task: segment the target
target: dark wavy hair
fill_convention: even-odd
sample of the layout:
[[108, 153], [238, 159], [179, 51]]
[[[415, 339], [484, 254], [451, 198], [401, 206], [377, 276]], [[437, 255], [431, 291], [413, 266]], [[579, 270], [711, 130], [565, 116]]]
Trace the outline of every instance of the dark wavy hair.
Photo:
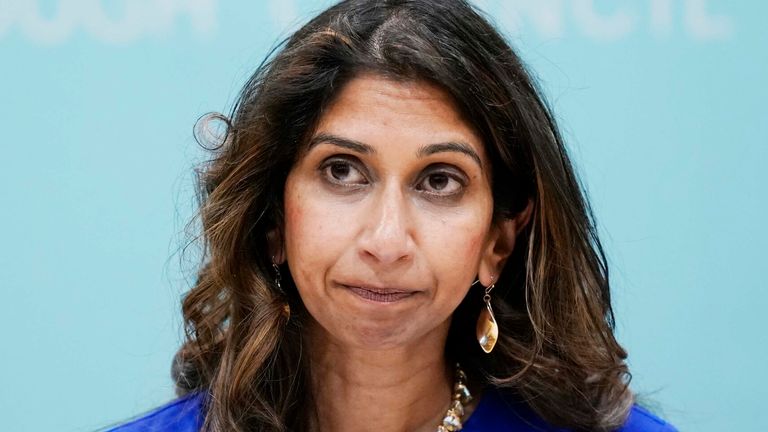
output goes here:
[[[284, 181], [328, 104], [345, 84], [361, 73], [373, 73], [398, 81], [425, 81], [438, 85], [452, 95], [466, 120], [480, 134], [492, 164], [495, 219], [512, 217], [533, 202], [532, 221], [521, 232], [493, 292], [501, 336], [492, 355], [483, 354], [474, 337], [475, 322], [482, 305], [482, 290], [471, 290], [453, 315], [446, 351], [447, 358], [461, 363], [473, 384], [507, 388], [553, 425], [582, 430], [607, 431], [622, 425], [633, 402], [625, 352], [615, 339], [606, 261], [588, 202], [576, 177], [553, 116], [530, 74], [508, 43], [480, 12], [464, 0], [348, 0], [329, 7], [276, 47], [246, 83], [230, 116], [218, 116], [226, 125], [225, 136], [212, 151], [214, 156], [200, 169], [200, 217], [204, 255], [196, 283], [182, 302], [188, 338], [174, 358], [174, 377], [180, 395], [192, 391], [207, 392], [205, 431], [305, 431], [315, 411], [311, 397], [307, 357], [302, 355], [302, 330], [307, 314], [286, 269], [281, 290], [275, 285], [268, 237], [282, 226]], [[285, 311], [286, 302], [292, 311], [289, 319]]]

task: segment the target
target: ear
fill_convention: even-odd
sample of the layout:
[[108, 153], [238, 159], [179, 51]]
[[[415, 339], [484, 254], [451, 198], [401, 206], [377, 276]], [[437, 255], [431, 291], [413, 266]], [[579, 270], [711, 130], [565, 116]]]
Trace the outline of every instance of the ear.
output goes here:
[[478, 277], [482, 285], [487, 287], [497, 281], [507, 259], [514, 249], [515, 243], [517, 236], [525, 227], [529, 222], [533, 209], [533, 203], [530, 199], [525, 208], [512, 218], [501, 220], [493, 224], [489, 232], [487, 240], [478, 271]]
[[279, 265], [285, 262], [285, 255], [284, 251], [282, 234], [282, 230], [276, 227], [272, 229], [267, 232], [267, 241], [268, 251], [270, 256], [274, 263]]

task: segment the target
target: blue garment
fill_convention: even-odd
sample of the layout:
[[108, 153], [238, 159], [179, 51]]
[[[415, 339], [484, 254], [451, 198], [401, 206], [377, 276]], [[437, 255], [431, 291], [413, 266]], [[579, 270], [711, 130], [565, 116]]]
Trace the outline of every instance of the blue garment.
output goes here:
[[[475, 410], [464, 425], [462, 432], [568, 432], [564, 429], [558, 429], [548, 425], [525, 404], [504, 396], [497, 390], [487, 390]], [[191, 393], [137, 419], [109, 431], [112, 432], [199, 432], [203, 421], [202, 411], [203, 393]], [[626, 424], [617, 432], [677, 432], [675, 428], [652, 414], [643, 408], [636, 405], [632, 409]]]
[[136, 419], [115, 428], [109, 430], [109, 432], [199, 432], [203, 422], [203, 393], [198, 392], [189, 394]]
[[[502, 432], [567, 432], [569, 429], [559, 429], [548, 424], [535, 413], [528, 405], [513, 398], [505, 396], [498, 390], [488, 390], [484, 394], [472, 415], [464, 422], [463, 432], [483, 432], [487, 431]], [[677, 429], [638, 405], [633, 405], [625, 425], [616, 432], [677, 432]]]

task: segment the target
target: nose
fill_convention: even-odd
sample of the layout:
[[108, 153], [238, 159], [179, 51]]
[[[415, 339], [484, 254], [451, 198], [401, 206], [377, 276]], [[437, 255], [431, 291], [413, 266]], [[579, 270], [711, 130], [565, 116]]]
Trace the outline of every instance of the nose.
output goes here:
[[364, 261], [372, 261], [380, 265], [389, 265], [410, 260], [413, 253], [414, 243], [412, 235], [412, 222], [406, 198], [399, 186], [394, 184], [382, 188], [378, 194], [374, 194], [371, 198], [367, 219], [364, 223], [362, 232], [358, 239], [359, 251]]

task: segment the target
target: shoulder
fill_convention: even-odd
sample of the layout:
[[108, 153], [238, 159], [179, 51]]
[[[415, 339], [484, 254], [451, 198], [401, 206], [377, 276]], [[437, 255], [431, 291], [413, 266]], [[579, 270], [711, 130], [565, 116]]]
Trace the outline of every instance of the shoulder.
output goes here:
[[135, 419], [114, 428], [108, 430], [108, 432], [153, 432], [157, 431], [172, 432], [198, 432], [202, 425], [202, 421], [203, 393], [195, 392], [175, 400]]
[[663, 420], [646, 409], [638, 405], [634, 405], [624, 426], [620, 431], [623, 432], [677, 432], [677, 429], [670, 424]]
[[[524, 402], [513, 396], [496, 389], [488, 389], [483, 396], [475, 410], [465, 423], [464, 432], [477, 432], [491, 430], [499, 432], [524, 432], [528, 431], [545, 432], [566, 432], [570, 430], [557, 428], [550, 425], [542, 419]], [[638, 405], [634, 405], [624, 426], [616, 432], [678, 432], [673, 426]]]

